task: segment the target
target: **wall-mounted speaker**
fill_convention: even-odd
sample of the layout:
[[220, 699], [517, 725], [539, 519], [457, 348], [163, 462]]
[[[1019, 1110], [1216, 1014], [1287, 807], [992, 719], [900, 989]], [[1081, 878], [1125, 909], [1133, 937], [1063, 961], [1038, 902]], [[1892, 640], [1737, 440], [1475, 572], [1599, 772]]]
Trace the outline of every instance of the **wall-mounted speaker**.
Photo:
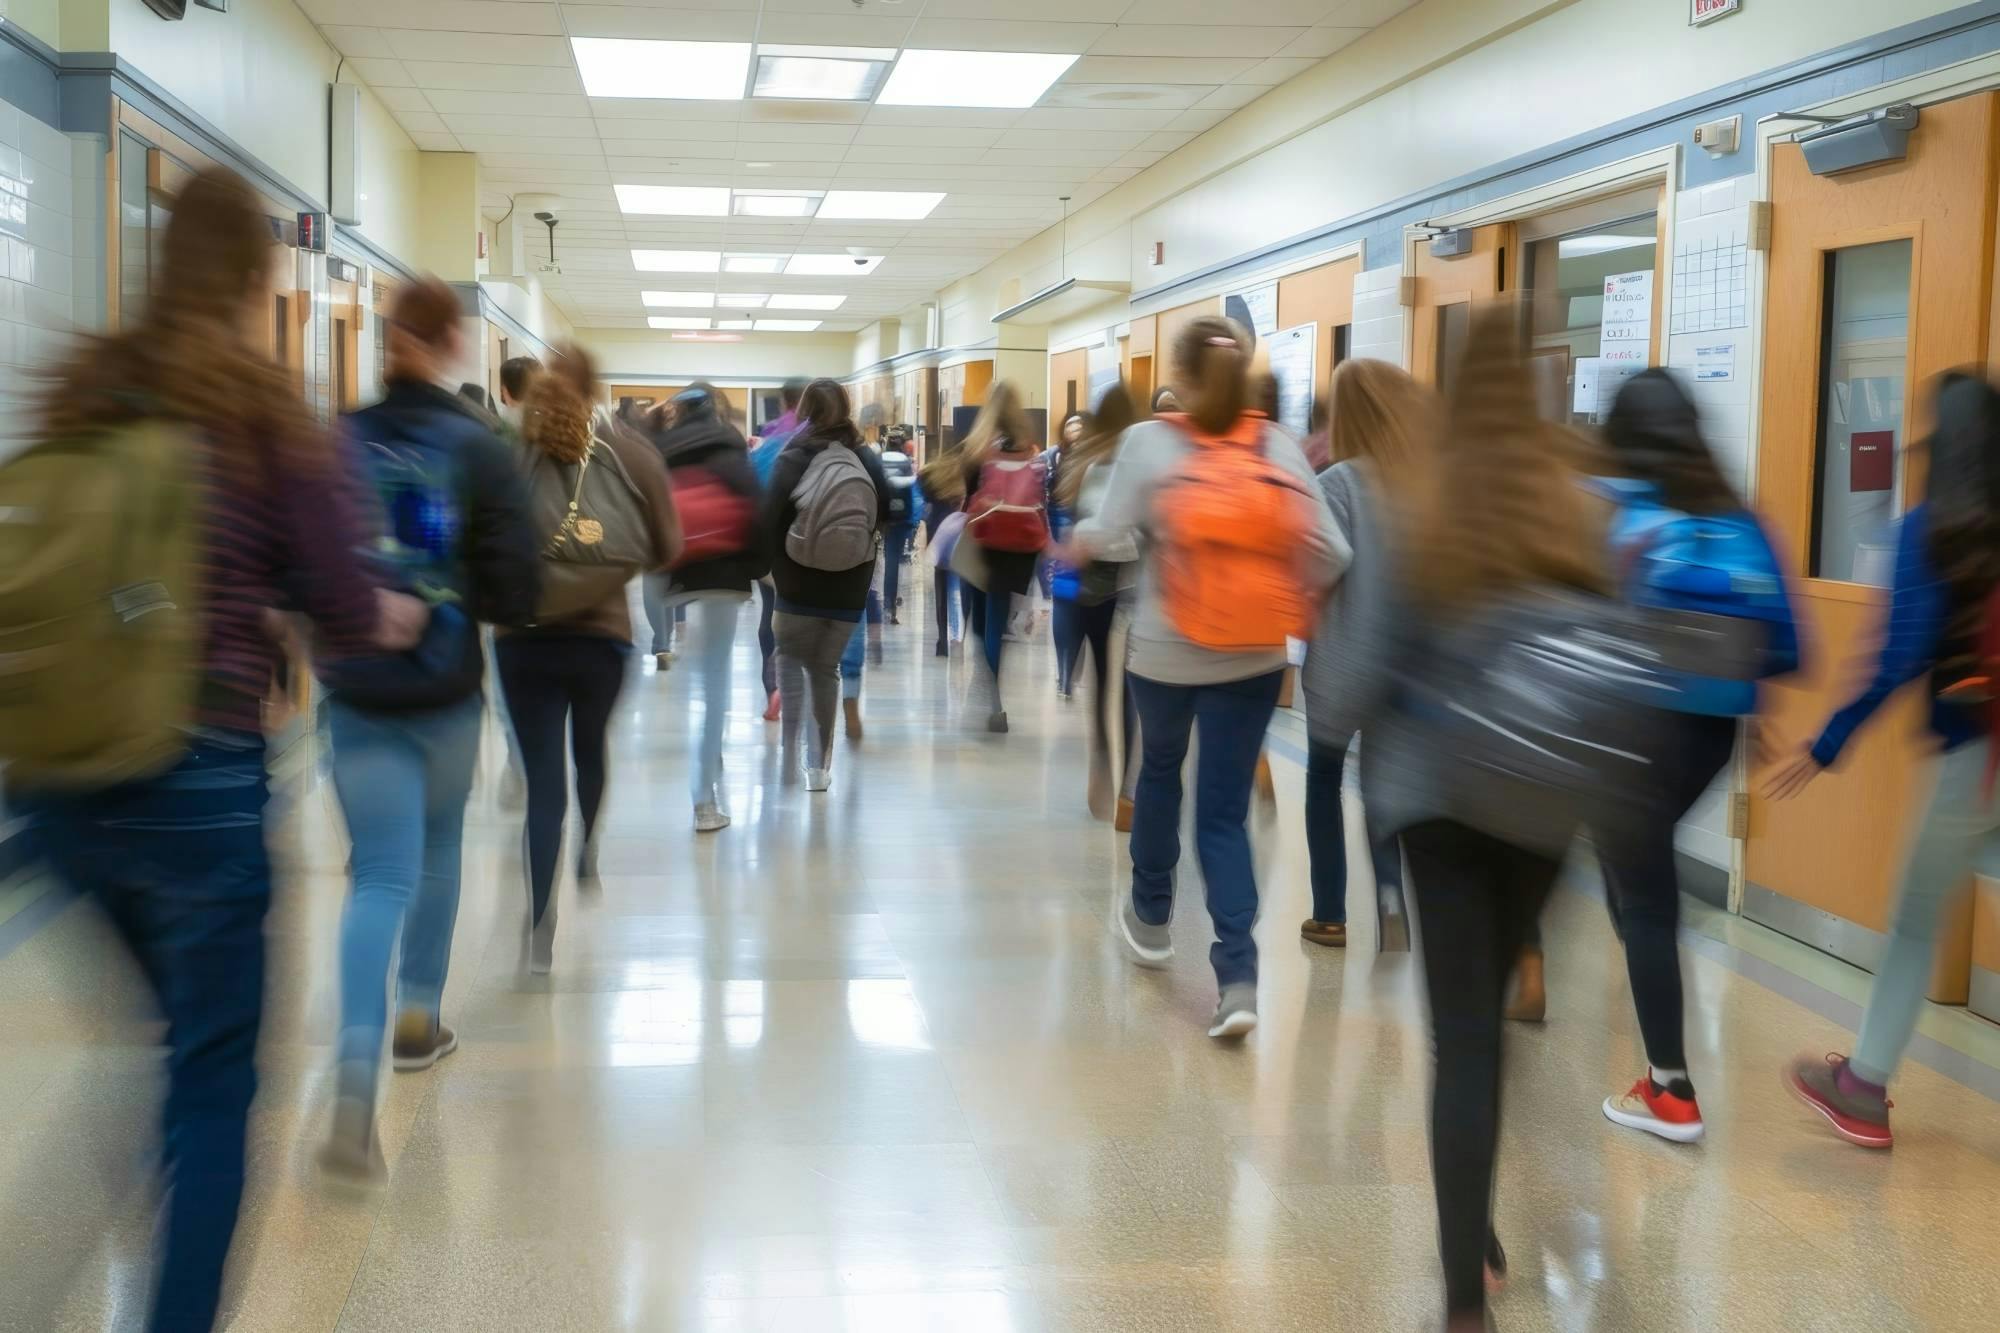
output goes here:
[[357, 85], [336, 83], [329, 88], [328, 202], [333, 219], [344, 226], [362, 226], [362, 202], [359, 191], [357, 147], [361, 88]]
[[146, 5], [164, 19], [171, 21], [182, 20], [185, 16], [188, 0], [145, 0]]

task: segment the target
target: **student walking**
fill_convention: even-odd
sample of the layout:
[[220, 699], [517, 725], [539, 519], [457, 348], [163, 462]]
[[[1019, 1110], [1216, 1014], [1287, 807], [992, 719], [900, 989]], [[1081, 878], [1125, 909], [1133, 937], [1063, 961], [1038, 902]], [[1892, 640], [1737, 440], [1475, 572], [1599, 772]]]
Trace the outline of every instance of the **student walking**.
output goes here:
[[341, 1023], [336, 1046], [336, 1110], [319, 1163], [331, 1176], [353, 1183], [375, 1182], [384, 1171], [374, 1120], [391, 955], [400, 957], [392, 1051], [397, 1069], [423, 1069], [456, 1048], [456, 1036], [439, 1019], [460, 886], [460, 850], [482, 719], [484, 662], [477, 622], [516, 626], [531, 617], [539, 585], [538, 540], [527, 519], [525, 488], [490, 415], [438, 386], [445, 372], [462, 361], [464, 345], [458, 296], [435, 278], [402, 287], [391, 313], [387, 386], [383, 401], [346, 419], [388, 520], [383, 562], [389, 578], [435, 603], [423, 644], [402, 657], [323, 665], [332, 774], [351, 836], [353, 888], [341, 932]]
[[[750, 462], [761, 492], [767, 492], [779, 456], [800, 429], [799, 407], [808, 380], [795, 377], [784, 381], [780, 391], [782, 414], [766, 426], [761, 436], [750, 450]], [[777, 595], [774, 581], [767, 573], [757, 584], [760, 605], [758, 635], [761, 658], [763, 688], [766, 699], [763, 721], [774, 722], [780, 719], [781, 704], [778, 686], [776, 643], [773, 625]]]
[[1118, 918], [1125, 942], [1142, 965], [1161, 967], [1172, 957], [1171, 920], [1180, 843], [1182, 772], [1192, 735], [1199, 729], [1195, 811], [1196, 844], [1217, 941], [1209, 952], [1220, 995], [1210, 1035], [1240, 1038], [1257, 1024], [1257, 954], [1252, 932], [1259, 905], [1246, 823], [1258, 756], [1286, 668], [1286, 637], [1305, 633], [1314, 607], [1346, 562], [1349, 550], [1296, 444], [1248, 407], [1248, 353], [1242, 330], [1225, 319], [1206, 317], [1189, 322], [1171, 351], [1177, 396], [1189, 412], [1136, 426], [1127, 433], [1098, 512], [1079, 525], [1075, 547], [1080, 560], [1135, 542], [1142, 558], [1127, 680], [1141, 719], [1143, 750], [1131, 840], [1133, 883]]
[[784, 770], [787, 780], [800, 769], [799, 734], [807, 733], [803, 767], [808, 791], [823, 792], [830, 788], [833, 727], [841, 691], [839, 662], [867, 607], [881, 530], [889, 515], [888, 485], [874, 451], [864, 446], [851, 417], [847, 393], [837, 382], [815, 379], [801, 395], [799, 432], [778, 459], [765, 495], [761, 521], [771, 552], [778, 601], [774, 627], [778, 647]]
[[[531, 973], [549, 973], [559, 912], [555, 892], [573, 761], [583, 835], [576, 875], [586, 885], [598, 878], [598, 823], [608, 781], [607, 729], [624, 681], [633, 633], [627, 588], [630, 578], [669, 566], [683, 550], [682, 528], [660, 456], [650, 444], [591, 408], [602, 391], [590, 356], [574, 346], [530, 389], [523, 425], [528, 449], [519, 464], [528, 479], [538, 526], [547, 529], [540, 551], [549, 587], [530, 625], [499, 636], [499, 669], [528, 778], [524, 852], [528, 888], [527, 953]], [[568, 561], [572, 517], [576, 526], [592, 523], [603, 564]]]
[[929, 558], [934, 561], [932, 582], [935, 635], [934, 656], [949, 656], [951, 642], [961, 634], [961, 587], [947, 559], [939, 559], [941, 530], [947, 519], [957, 513], [957, 524], [963, 524], [964, 474], [959, 458], [941, 454], [926, 464], [919, 473], [918, 483], [924, 495], [923, 521]]
[[698, 832], [718, 831], [730, 823], [721, 787], [732, 656], [740, 610], [770, 566], [766, 540], [756, 519], [761, 493], [742, 436], [717, 414], [717, 395], [710, 385], [697, 383], [675, 397], [676, 425], [655, 441], [669, 474], [686, 545], [667, 578], [667, 598], [689, 614], [687, 641], [702, 702], [703, 722], [690, 775], [695, 827]]
[[1892, 589], [1876, 668], [1859, 695], [1830, 717], [1811, 746], [1773, 771], [1765, 791], [1778, 800], [1795, 796], [1838, 760], [1854, 734], [1894, 692], [1914, 680], [1926, 678], [1929, 736], [1942, 752], [1932, 763], [1930, 794], [1906, 856], [1885, 952], [1876, 973], [1853, 1055], [1802, 1056], [1786, 1072], [1787, 1085], [1841, 1137], [1866, 1148], [1892, 1147], [1887, 1090], [1916, 1026], [1933, 966], [1936, 938], [1947, 907], [2000, 837], [2000, 810], [1993, 783], [1996, 614], [2000, 609], [2000, 389], [1969, 373], [1945, 375], [1937, 391], [1924, 500], [1901, 519]]
[[967, 520], [961, 539], [977, 548], [980, 583], [969, 582], [970, 629], [981, 641], [988, 672], [975, 676], [989, 732], [1004, 733], [1009, 729], [1001, 683], [1001, 664], [1015, 598], [1026, 598], [1035, 582], [1038, 564], [1051, 539], [1047, 503], [1047, 470], [1036, 434], [1015, 387], [1003, 382], [992, 386], [962, 450]]

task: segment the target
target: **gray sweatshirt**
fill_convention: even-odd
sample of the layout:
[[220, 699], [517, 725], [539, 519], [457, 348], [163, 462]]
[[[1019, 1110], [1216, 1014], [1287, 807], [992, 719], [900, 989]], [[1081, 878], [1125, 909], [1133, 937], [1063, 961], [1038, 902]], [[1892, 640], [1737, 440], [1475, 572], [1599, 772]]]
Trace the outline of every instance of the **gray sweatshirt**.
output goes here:
[[[1158, 549], [1150, 534], [1155, 494], [1160, 486], [1198, 446], [1179, 428], [1162, 420], [1139, 423], [1126, 433], [1097, 512], [1079, 524], [1078, 533], [1100, 551], [1112, 550], [1129, 541], [1136, 542], [1141, 564], [1127, 669], [1146, 679], [1173, 685], [1221, 684], [1265, 674], [1288, 665], [1283, 647], [1257, 652], [1221, 652], [1193, 643], [1175, 629], [1165, 609], [1159, 586]], [[1348, 562], [1348, 541], [1323, 502], [1314, 506], [1325, 566], [1308, 573], [1329, 583]], [[1263, 434], [1268, 458], [1300, 479], [1312, 494], [1320, 493], [1300, 446], [1283, 431], [1267, 426]]]
[[1324, 607], [1301, 674], [1310, 736], [1315, 744], [1343, 749], [1368, 715], [1380, 707], [1387, 693], [1394, 631], [1390, 619], [1393, 590], [1390, 547], [1373, 482], [1362, 465], [1351, 461], [1332, 466], [1320, 475], [1319, 484], [1335, 521], [1351, 544], [1350, 561]]

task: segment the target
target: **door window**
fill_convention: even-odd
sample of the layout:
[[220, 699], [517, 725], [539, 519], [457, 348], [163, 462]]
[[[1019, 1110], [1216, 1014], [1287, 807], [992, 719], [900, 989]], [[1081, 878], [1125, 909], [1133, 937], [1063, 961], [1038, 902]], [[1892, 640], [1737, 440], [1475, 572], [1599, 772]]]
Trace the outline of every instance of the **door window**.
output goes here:
[[1545, 418], [1582, 427], [1601, 421], [1620, 383], [1650, 361], [1650, 337], [1635, 349], [1635, 336], [1645, 321], [1617, 330], [1629, 335], [1606, 356], [1605, 312], [1608, 284], [1625, 277], [1621, 288], [1633, 288], [1632, 275], [1655, 273], [1657, 265], [1657, 213], [1649, 213], [1528, 242], [1526, 284], [1531, 294], [1530, 356], [1539, 407]]
[[1892, 522], [1901, 510], [1899, 457], [1903, 441], [1910, 307], [1912, 241], [1905, 239], [1829, 251], [1826, 257], [1826, 295], [1809, 575], [1816, 578], [1886, 584], [1886, 564], [1893, 549]]

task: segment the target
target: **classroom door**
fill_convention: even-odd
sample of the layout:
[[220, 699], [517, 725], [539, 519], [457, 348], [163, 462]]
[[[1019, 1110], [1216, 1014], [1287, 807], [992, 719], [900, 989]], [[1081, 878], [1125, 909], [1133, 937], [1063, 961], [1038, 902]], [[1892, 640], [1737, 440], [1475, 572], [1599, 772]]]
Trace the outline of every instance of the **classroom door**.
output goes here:
[[1464, 253], [1449, 257], [1434, 257], [1427, 242], [1416, 243], [1411, 271], [1415, 284], [1411, 321], [1411, 374], [1421, 382], [1448, 393], [1452, 387], [1468, 330], [1473, 303], [1494, 300], [1511, 289], [1516, 256], [1513, 223], [1498, 223], [1473, 229], [1472, 246]]
[[[1792, 742], [1810, 737], [1871, 667], [1896, 520], [1922, 486], [1910, 448], [1926, 431], [1930, 383], [1939, 372], [1985, 359], [1992, 272], [1996, 96], [1987, 93], [1927, 108], [1904, 161], [1828, 177], [1811, 174], [1797, 145], [1779, 145], [1773, 155], [1771, 239], [1757, 497], [1794, 572], [1807, 665], [1797, 679], [1772, 688], [1764, 725]], [[1921, 686], [1904, 690], [1852, 741], [1840, 764], [1790, 802], [1766, 801], [1752, 782], [1745, 861], [1744, 914], [1864, 967], [1876, 966], [1913, 809], [1924, 798]], [[1961, 1003], [1966, 995], [1970, 905], [1966, 902], [1944, 931], [1932, 998]]]

